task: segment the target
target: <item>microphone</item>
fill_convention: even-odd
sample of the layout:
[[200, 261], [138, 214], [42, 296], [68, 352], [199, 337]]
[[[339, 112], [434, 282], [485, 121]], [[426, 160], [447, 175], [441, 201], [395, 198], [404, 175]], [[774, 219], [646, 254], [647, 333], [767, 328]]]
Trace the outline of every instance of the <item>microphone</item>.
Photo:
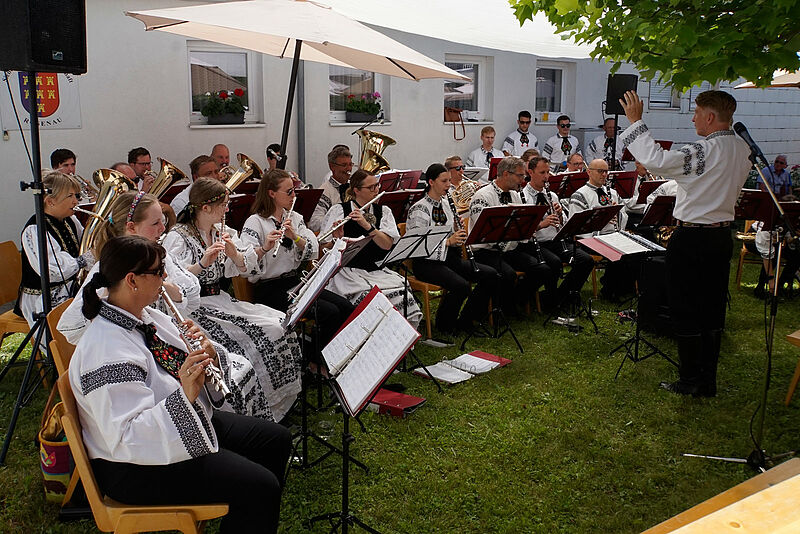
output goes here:
[[760, 160], [763, 166], [769, 167], [769, 163], [756, 143], [752, 138], [744, 124], [742, 122], [738, 122], [733, 125], [734, 131], [747, 143], [751, 150], [752, 158], [755, 160]]

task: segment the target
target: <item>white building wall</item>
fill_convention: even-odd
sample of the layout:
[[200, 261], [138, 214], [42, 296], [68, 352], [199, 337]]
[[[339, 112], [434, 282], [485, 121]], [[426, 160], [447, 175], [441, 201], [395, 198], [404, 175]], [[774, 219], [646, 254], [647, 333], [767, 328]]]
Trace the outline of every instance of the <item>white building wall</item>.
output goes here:
[[[186, 39], [161, 32], [144, 32], [142, 23], [123, 15], [122, 11], [186, 5], [182, 0], [87, 0], [88, 74], [79, 77], [83, 128], [75, 130], [42, 130], [42, 164], [49, 166], [48, 156], [54, 148], [69, 147], [78, 155], [78, 172], [88, 178], [94, 170], [125, 159], [128, 149], [145, 145], [155, 157], [162, 156], [187, 172], [189, 160], [221, 141], [229, 146], [232, 154], [243, 152], [264, 164], [264, 146], [280, 139], [291, 61], [264, 56], [260, 60], [263, 100], [252, 104], [261, 109], [262, 124], [243, 126], [189, 126], [189, 77]], [[443, 122], [443, 92], [441, 80], [410, 81], [391, 78], [382, 83], [390, 122], [369, 127], [398, 141], [383, 153], [394, 168], [423, 168], [452, 154], [465, 155], [478, 146], [480, 129], [489, 123], [497, 129], [496, 145], [499, 149], [505, 135], [516, 127], [517, 112], [522, 109], [534, 110], [535, 88], [534, 73], [539, 62], [553, 62], [528, 55], [469, 46], [383, 29], [388, 35], [437, 60], [444, 61], [446, 54], [490, 56], [488, 95], [490, 121], [466, 124], [466, 140], [454, 141], [452, 124]], [[745, 123], [770, 160], [778, 153], [788, 153], [790, 164], [800, 163], [800, 89], [734, 90], [740, 106], [735, 118]], [[304, 67], [305, 158], [306, 180], [317, 185], [327, 169], [326, 154], [334, 144], [345, 143], [358, 154], [358, 138], [350, 133], [360, 125], [330, 123], [328, 108], [328, 65], [308, 63]], [[602, 119], [601, 103], [604, 99], [609, 66], [598, 61], [561, 61], [565, 69], [565, 112], [571, 116], [577, 134], [596, 135]], [[19, 192], [18, 181], [30, 179], [30, 171], [18, 130], [9, 132], [9, 141], [0, 141], [0, 240], [19, 240], [19, 229], [33, 210], [31, 194]], [[645, 119], [657, 138], [685, 142], [696, 139], [686, 96], [679, 110], [646, 111]], [[288, 168], [297, 170], [297, 114], [295, 109], [288, 143]], [[547, 124], [538, 123], [532, 128], [541, 145], [555, 132], [553, 115]], [[647, 83], [640, 82], [640, 94], [647, 95]], [[634, 72], [629, 66], [619, 72]]]

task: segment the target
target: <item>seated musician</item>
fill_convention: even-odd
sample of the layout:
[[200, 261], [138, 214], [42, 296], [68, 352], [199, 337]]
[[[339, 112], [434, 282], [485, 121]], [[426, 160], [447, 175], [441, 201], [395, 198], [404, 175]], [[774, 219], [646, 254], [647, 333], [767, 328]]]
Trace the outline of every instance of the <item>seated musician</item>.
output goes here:
[[[77, 288], [76, 277], [81, 270], [90, 268], [95, 261], [91, 251], [80, 254], [80, 245], [83, 231], [83, 227], [74, 216], [74, 209], [78, 204], [81, 193], [81, 185], [76, 177], [50, 170], [42, 178], [43, 185], [47, 193], [44, 197], [44, 216], [46, 223], [48, 272], [50, 284], [49, 288], [51, 303], [53, 308], [71, 297]], [[35, 321], [34, 314], [42, 312], [39, 245], [35, 214], [26, 223], [21, 233], [22, 256], [22, 275], [20, 287], [20, 294], [14, 311], [25, 318], [32, 327]]]
[[157, 175], [152, 170], [152, 159], [148, 150], [143, 147], [137, 147], [130, 150], [127, 157], [128, 163], [134, 171], [137, 178], [134, 183], [136, 183], [138, 189], [147, 192], [149, 191]]
[[[561, 274], [563, 263], [568, 263], [570, 268], [559, 288], [555, 297], [556, 302], [562, 302], [570, 293], [579, 292], [590, 275], [594, 265], [594, 261], [590, 255], [573, 243], [554, 239], [556, 235], [567, 218], [557, 195], [545, 189], [549, 175], [549, 163], [546, 158], [534, 157], [528, 163], [527, 171], [530, 181], [523, 190], [527, 203], [535, 205], [545, 205], [549, 207], [547, 215], [540, 224], [535, 236], [540, 247], [543, 258], [553, 272]], [[552, 280], [553, 285], [557, 284], [558, 276]], [[552, 287], [547, 290], [552, 292], [556, 289]]]
[[223, 144], [216, 144], [212, 149], [210, 156], [217, 164], [218, 169], [222, 169], [230, 165], [230, 154], [229, 150], [227, 146]]
[[532, 148], [528, 149], [520, 156], [527, 168], [527, 165], [532, 158], [536, 157], [540, 157], [540, 152], [536, 149]]
[[[194, 158], [190, 163], [191, 179], [192, 183], [198, 179], [203, 177], [221, 180], [221, 176], [219, 172], [219, 166], [211, 156], [201, 155]], [[189, 195], [191, 188], [190, 184], [179, 192], [172, 201], [170, 205], [176, 214], [180, 214], [189, 202]]]
[[[521, 295], [524, 299], [533, 298], [540, 286], [552, 287], [554, 274], [540, 255], [536, 244], [512, 241], [489, 244], [482, 244], [473, 246], [475, 257], [479, 263], [489, 265], [499, 273], [501, 278], [500, 304], [504, 312], [509, 315], [516, 315], [516, 306], [515, 295]], [[521, 159], [512, 156], [504, 158], [498, 166], [497, 177], [488, 185], [480, 189], [473, 195], [470, 207], [470, 227], [473, 228], [484, 208], [514, 203], [524, 203], [519, 192], [525, 184], [524, 164]], [[514, 286], [517, 279], [516, 270], [526, 273], [522, 283], [522, 291], [516, 291]]]
[[[473, 322], [481, 319], [486, 313], [490, 297], [495, 295], [498, 284], [498, 274], [491, 266], [472, 263], [462, 257], [462, 245], [466, 239], [464, 224], [456, 221], [457, 214], [455, 204], [449, 194], [450, 174], [444, 165], [436, 163], [429, 166], [426, 172], [427, 182], [426, 195], [411, 207], [408, 214], [407, 230], [437, 226], [447, 226], [453, 230], [429, 258], [413, 258], [414, 276], [419, 280], [441, 286], [447, 290], [440, 302], [437, 312], [435, 324], [438, 331], [448, 337], [454, 335], [458, 330], [471, 331]], [[475, 289], [471, 289], [471, 282], [477, 282]]]
[[[98, 484], [104, 494], [125, 504], [229, 503], [229, 513], [223, 518], [220, 532], [277, 532], [284, 472], [291, 446], [289, 430], [265, 420], [213, 410], [204, 370], [211, 362], [226, 367], [225, 359], [217, 356], [222, 349], [189, 325], [189, 336], [195, 337], [202, 347], [189, 353], [170, 317], [147, 306], [157, 300], [164, 273], [164, 249], [153, 241], [137, 236], [113, 238], [103, 249], [99, 268], [84, 289], [83, 313], [91, 322], [76, 348], [69, 367], [69, 380], [76, 400], [86, 448]], [[107, 287], [108, 297], [100, 300], [96, 290]]]
[[332, 237], [337, 239], [342, 237], [355, 238], [369, 236], [373, 239], [343, 268], [335, 275], [327, 286], [331, 291], [348, 299], [352, 304], [357, 305], [369, 292], [376, 285], [401, 313], [405, 312], [406, 319], [416, 328], [422, 317], [422, 313], [410, 289], [405, 291], [404, 277], [386, 267], [378, 268], [376, 263], [382, 259], [400, 236], [391, 209], [387, 206], [371, 204], [362, 212], [361, 207], [374, 199], [378, 194], [380, 185], [377, 177], [359, 168], [351, 177], [344, 202], [333, 205], [326, 214], [321, 227], [321, 234], [325, 234], [342, 221], [349, 219], [343, 226], [333, 232]]
[[327, 159], [331, 175], [325, 179], [321, 186], [323, 192], [310, 220], [308, 227], [315, 232], [320, 233], [323, 220], [331, 207], [344, 200], [345, 193], [348, 189], [350, 176], [353, 166], [352, 155], [348, 147], [344, 145], [336, 145], [328, 154]]
[[[249, 281], [255, 284], [254, 301], [286, 313], [290, 303], [288, 291], [300, 283], [303, 265], [308, 261], [317, 259], [319, 255], [319, 246], [317, 238], [306, 226], [302, 215], [295, 211], [289, 212], [295, 195], [293, 180], [289, 172], [277, 168], [267, 172], [262, 178], [252, 206], [253, 214], [245, 221], [242, 233], [242, 242], [251, 246], [260, 254], [257, 273], [248, 277]], [[312, 307], [306, 315], [316, 320], [319, 331], [318, 345], [320, 349], [328, 343], [355, 308], [347, 299], [328, 290], [323, 290], [316, 302], [316, 310]], [[281, 226], [285, 229], [281, 237]]]
[[542, 155], [550, 161], [552, 165], [556, 165], [559, 169], [564, 169], [570, 156], [576, 153], [582, 153], [578, 139], [574, 136], [570, 134], [572, 125], [571, 120], [568, 115], [562, 115], [557, 118], [557, 134], [549, 138], [546, 142], [542, 150]]
[[572, 153], [567, 160], [567, 166], [566, 170], [569, 172], [583, 172], [586, 167], [583, 156], [579, 153]]
[[444, 163], [445, 168], [449, 171], [450, 179], [450, 187], [449, 192], [455, 202], [458, 213], [462, 214], [468, 210], [471, 199], [475, 191], [481, 187], [480, 182], [465, 177], [464, 172], [465, 166], [460, 156], [455, 155], [447, 158]]
[[268, 400], [267, 410], [276, 421], [281, 420], [289, 410], [300, 390], [300, 349], [295, 334], [285, 332], [281, 324], [284, 314], [266, 306], [237, 300], [221, 289], [220, 282], [225, 278], [241, 275], [250, 276], [258, 274], [258, 259], [264, 254], [239, 240], [237, 231], [221, 223], [228, 208], [228, 193], [224, 184], [212, 178], [200, 178], [192, 185], [187, 208], [182, 211], [177, 224], [165, 237], [164, 246], [186, 270], [197, 276], [201, 284], [200, 307], [189, 315], [212, 337], [231, 351], [244, 355], [253, 366]]
[[465, 160], [466, 165], [470, 167], [482, 167], [489, 168], [491, 159], [505, 156], [502, 151], [494, 148], [493, 144], [495, 139], [496, 132], [492, 126], [486, 126], [482, 128], [480, 133], [481, 145], [477, 148], [468, 154]]
[[[574, 193], [570, 199], [570, 217], [584, 211], [602, 206], [617, 205], [622, 203], [617, 191], [606, 186], [608, 175], [608, 163], [601, 159], [594, 159], [588, 166], [588, 182]], [[606, 268], [601, 281], [603, 286], [601, 292], [602, 296], [608, 300], [615, 301], [634, 292], [634, 284], [637, 273], [635, 268], [631, 267], [625, 260], [610, 262]], [[603, 234], [616, 232], [624, 228], [627, 220], [623, 209], [598, 233]], [[589, 237], [588, 233], [578, 237]]]

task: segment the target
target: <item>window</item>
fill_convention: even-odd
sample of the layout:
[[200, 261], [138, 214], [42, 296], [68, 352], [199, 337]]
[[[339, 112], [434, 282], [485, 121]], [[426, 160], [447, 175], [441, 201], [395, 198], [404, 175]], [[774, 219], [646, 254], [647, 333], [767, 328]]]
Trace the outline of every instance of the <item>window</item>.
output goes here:
[[712, 85], [709, 82], [705, 81], [698, 86], [696, 85], [691, 87], [688, 93], [689, 103], [689, 110], [694, 110], [696, 106], [695, 101], [696, 97], [701, 93], [713, 89]]
[[256, 53], [212, 43], [190, 42], [188, 52], [191, 96], [191, 123], [204, 123], [206, 119], [200, 114], [206, 98], [206, 93], [222, 91], [232, 92], [238, 88], [245, 90], [243, 99], [246, 109], [245, 122], [256, 122], [259, 116], [258, 109], [261, 98], [260, 79]]
[[[680, 109], [680, 98], [678, 93], [674, 91], [673, 86], [668, 84], [659, 82], [655, 80], [649, 82], [649, 96], [648, 109]], [[654, 77], [658, 79], [658, 74]]]
[[446, 54], [444, 64], [459, 73], [470, 78], [470, 80], [446, 80], [443, 85], [443, 96], [444, 106], [459, 108], [464, 110], [463, 116], [464, 120], [481, 121], [491, 121], [492, 102], [491, 87], [488, 82], [492, 77], [492, 58], [484, 56], [454, 55]]
[[552, 67], [542, 67], [536, 69], [536, 85], [535, 112], [554, 113], [562, 112], [563, 80], [563, 69]]
[[329, 98], [330, 120], [334, 122], [345, 122], [346, 105], [349, 95], [360, 96], [377, 92], [381, 95], [380, 101], [384, 119], [389, 119], [388, 107], [388, 77], [371, 72], [330, 65], [329, 70]]

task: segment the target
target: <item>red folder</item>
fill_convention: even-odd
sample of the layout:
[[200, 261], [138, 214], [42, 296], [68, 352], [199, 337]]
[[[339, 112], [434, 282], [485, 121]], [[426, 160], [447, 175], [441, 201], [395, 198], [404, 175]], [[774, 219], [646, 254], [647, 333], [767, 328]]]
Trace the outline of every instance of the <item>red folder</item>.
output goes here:
[[469, 353], [469, 355], [485, 359], [494, 362], [498, 362], [500, 367], [503, 367], [507, 365], [512, 362], [512, 360], [481, 351], [476, 350]]
[[399, 418], [404, 418], [426, 402], [426, 398], [417, 397], [380, 388], [371, 401], [371, 408], [377, 408], [378, 414], [387, 414]]

